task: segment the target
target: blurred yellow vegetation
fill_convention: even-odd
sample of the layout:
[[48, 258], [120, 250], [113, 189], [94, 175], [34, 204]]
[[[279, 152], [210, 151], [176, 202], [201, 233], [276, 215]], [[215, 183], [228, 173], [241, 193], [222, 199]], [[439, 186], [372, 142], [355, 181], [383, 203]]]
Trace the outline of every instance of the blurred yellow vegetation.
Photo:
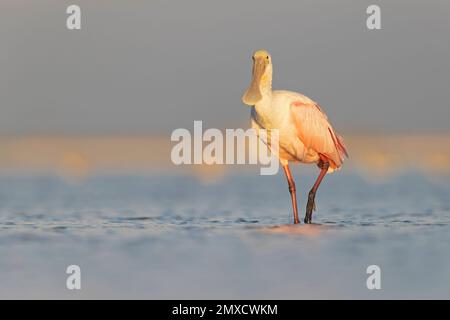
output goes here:
[[[197, 175], [202, 181], [209, 182], [223, 178], [228, 172], [246, 170], [257, 166], [241, 165], [173, 165], [170, 158], [171, 149], [174, 144], [167, 136], [40, 136], [18, 137], [0, 137], [0, 173], [43, 174], [57, 174], [74, 181], [85, 178], [92, 174], [156, 173], [165, 174], [187, 173]], [[450, 175], [450, 134], [354, 134], [343, 134], [351, 157], [344, 165], [344, 172], [358, 172], [370, 178], [384, 178], [410, 170], [416, 170], [432, 176]]]
[[68, 180], [73, 181], [83, 180], [84, 178], [88, 176], [89, 170], [89, 163], [86, 157], [78, 152], [70, 151], [64, 153], [61, 160], [60, 170], [60, 174]]

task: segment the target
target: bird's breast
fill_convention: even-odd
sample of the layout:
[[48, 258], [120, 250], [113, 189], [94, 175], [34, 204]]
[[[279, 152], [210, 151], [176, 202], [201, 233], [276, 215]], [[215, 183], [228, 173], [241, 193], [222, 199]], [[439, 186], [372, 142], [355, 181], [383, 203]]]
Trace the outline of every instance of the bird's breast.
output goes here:
[[[252, 126], [256, 130], [259, 136], [259, 130], [262, 129], [270, 131], [274, 130], [278, 130], [278, 157], [282, 160], [301, 162], [314, 162], [318, 155], [312, 155], [305, 147], [301, 140], [298, 138], [295, 126], [289, 117], [289, 113], [283, 113], [283, 108], [282, 106], [277, 110], [279, 114], [274, 114], [270, 112], [261, 112], [261, 109], [253, 107], [251, 112]], [[270, 146], [270, 141], [268, 141], [268, 142]]]

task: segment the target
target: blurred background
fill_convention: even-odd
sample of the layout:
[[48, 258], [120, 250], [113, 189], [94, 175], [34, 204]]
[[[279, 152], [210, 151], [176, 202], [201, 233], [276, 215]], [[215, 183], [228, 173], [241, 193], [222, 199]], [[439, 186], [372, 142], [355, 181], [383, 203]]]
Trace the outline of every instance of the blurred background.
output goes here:
[[274, 88], [299, 91], [317, 101], [327, 113], [337, 131], [343, 135], [350, 151], [351, 159], [347, 167], [376, 176], [412, 169], [439, 175], [450, 171], [449, 123], [450, 43], [447, 38], [450, 31], [450, 4], [446, 1], [433, 0], [424, 5], [419, 1], [376, 1], [381, 8], [382, 30], [368, 30], [366, 9], [372, 1], [244, 1], [211, 2], [207, 0], [138, 2], [131, 4], [120, 1], [77, 1], [82, 13], [82, 30], [67, 30], [65, 10], [73, 1], [41, 1], [37, 2], [5, 0], [0, 5], [0, 38], [3, 48], [0, 53], [0, 171], [4, 173], [45, 173], [81, 177], [102, 172], [193, 172], [201, 175], [235, 169], [223, 165], [215, 169], [187, 166], [174, 168], [170, 160], [170, 133], [177, 128], [193, 129], [193, 120], [203, 120], [204, 128], [248, 128], [250, 110], [241, 103], [240, 98], [250, 79], [252, 51], [263, 47], [272, 53], [274, 64]]
[[[0, 258], [0, 298], [268, 298], [449, 298], [450, 182], [450, 2], [446, 0], [359, 0], [273, 0], [223, 1], [197, 0], [106, 1], [78, 0], [1, 0], [0, 5]], [[348, 146], [350, 157], [341, 171], [327, 177], [319, 191], [312, 225], [292, 226], [291, 201], [282, 171], [276, 176], [259, 176], [259, 166], [213, 165], [174, 166], [171, 161], [171, 132], [181, 127], [193, 131], [194, 120], [203, 120], [203, 128], [249, 128], [250, 109], [241, 103], [241, 97], [250, 80], [252, 51], [263, 48], [272, 54], [274, 66], [274, 88], [298, 91], [318, 102]], [[292, 168], [297, 184], [300, 214], [304, 214], [306, 196], [317, 175], [317, 167], [301, 165]], [[82, 271], [82, 291], [65, 289], [67, 265], [78, 264]], [[378, 264], [382, 271], [382, 290], [366, 290], [367, 265]], [[74, 3], [81, 7], [81, 30], [66, 29], [66, 8]], [[381, 30], [366, 29], [366, 8], [374, 3], [381, 7]]]

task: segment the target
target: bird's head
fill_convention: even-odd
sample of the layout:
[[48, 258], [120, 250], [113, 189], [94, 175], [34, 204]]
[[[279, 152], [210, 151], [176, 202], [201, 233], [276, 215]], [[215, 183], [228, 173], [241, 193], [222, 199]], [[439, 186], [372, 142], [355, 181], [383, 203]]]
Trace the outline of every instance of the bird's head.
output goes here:
[[249, 87], [243, 95], [242, 100], [244, 104], [252, 106], [262, 99], [263, 90], [267, 89], [271, 89], [272, 75], [272, 63], [270, 54], [265, 50], [259, 50], [254, 53], [252, 58], [253, 60], [252, 79], [251, 83]]

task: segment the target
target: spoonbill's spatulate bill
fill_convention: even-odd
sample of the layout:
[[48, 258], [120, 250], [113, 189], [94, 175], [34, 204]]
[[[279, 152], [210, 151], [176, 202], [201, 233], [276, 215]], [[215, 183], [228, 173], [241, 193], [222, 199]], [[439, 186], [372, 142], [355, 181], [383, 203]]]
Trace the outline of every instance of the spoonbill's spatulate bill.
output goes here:
[[338, 169], [343, 165], [344, 156], [348, 156], [343, 140], [333, 129], [326, 115], [316, 102], [299, 93], [281, 90], [272, 90], [272, 75], [273, 69], [271, 55], [265, 49], [254, 52], [253, 59], [252, 82], [242, 98], [243, 103], [252, 107], [251, 112], [252, 127], [259, 133], [259, 129], [269, 130], [278, 129], [279, 137], [278, 156], [286, 175], [291, 196], [294, 219], [294, 224], [299, 223], [295, 183], [289, 168], [289, 162], [314, 163], [320, 168], [319, 176], [309, 193], [304, 221], [311, 224], [312, 212], [315, 208], [315, 198], [316, 192], [325, 175]]

